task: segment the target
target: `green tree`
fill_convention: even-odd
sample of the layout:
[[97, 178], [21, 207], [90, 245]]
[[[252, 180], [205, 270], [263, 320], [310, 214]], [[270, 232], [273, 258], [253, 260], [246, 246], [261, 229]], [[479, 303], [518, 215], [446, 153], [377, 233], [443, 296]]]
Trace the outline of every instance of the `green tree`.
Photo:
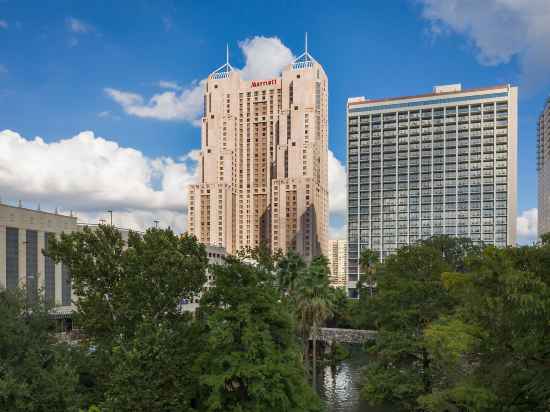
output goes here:
[[307, 384], [294, 332], [294, 326], [291, 312], [272, 283], [271, 272], [230, 257], [223, 266], [215, 266], [211, 269], [215, 279], [215, 285], [205, 293], [201, 300], [199, 320], [202, 340], [197, 343], [201, 352], [195, 365], [197, 373], [200, 377], [200, 411], [316, 411], [320, 409], [319, 400]]
[[535, 246], [503, 249], [487, 248], [483, 254], [470, 262], [471, 270], [464, 274], [452, 273], [444, 275], [444, 282], [449, 291], [459, 299], [460, 305], [452, 316], [440, 319], [425, 330], [425, 337], [431, 356], [444, 378], [432, 392], [420, 398], [420, 404], [429, 411], [466, 410], [487, 411], [548, 411], [550, 407], [550, 244], [544, 244]]
[[327, 327], [344, 328], [353, 328], [354, 326], [353, 320], [357, 304], [357, 299], [349, 299], [346, 289], [342, 287], [343, 288], [333, 288], [329, 289], [330, 303], [332, 310], [332, 316], [327, 322]]
[[317, 355], [316, 348], [319, 329], [330, 316], [332, 312], [331, 290], [329, 284], [329, 275], [330, 271], [327, 258], [321, 255], [313, 260], [306, 271], [299, 277], [296, 283], [296, 290], [295, 294], [296, 310], [297, 319], [300, 331], [305, 344], [305, 358], [307, 363], [310, 335], [312, 342], [312, 385], [315, 390], [317, 374], [316, 373]]
[[79, 297], [77, 302], [78, 314], [76, 322], [85, 334], [90, 354], [82, 359], [81, 368], [87, 372], [88, 405], [95, 404], [110, 410], [188, 410], [193, 400], [193, 386], [196, 379], [191, 374], [193, 340], [191, 315], [182, 312], [180, 304], [183, 298], [191, 299], [199, 293], [206, 279], [205, 272], [208, 262], [205, 249], [190, 235], [177, 236], [170, 230], [151, 229], [142, 235], [131, 232], [126, 244], [115, 227], [101, 225], [95, 230], [86, 227], [80, 232], [65, 234], [51, 243], [47, 253], [57, 262], [62, 262], [69, 267], [75, 292]]
[[27, 306], [26, 295], [23, 291], [15, 291], [0, 290], [0, 410], [13, 412], [32, 411], [77, 411], [79, 400], [77, 391], [78, 375], [71, 362], [72, 350], [64, 344], [59, 343], [53, 338], [51, 325], [48, 320], [47, 309], [41, 302], [35, 302], [31, 307]]
[[365, 323], [378, 329], [378, 337], [370, 350], [375, 359], [366, 369], [362, 391], [362, 396], [373, 404], [386, 401], [396, 403], [408, 409], [417, 408], [417, 397], [431, 392], [434, 385], [439, 379], [433, 368], [432, 361], [424, 340], [424, 329], [441, 316], [452, 312], [456, 304], [456, 300], [444, 287], [441, 274], [445, 272], [464, 270], [468, 256], [479, 251], [470, 241], [445, 237], [436, 237], [399, 249], [396, 254], [387, 257], [378, 270], [377, 277], [377, 294], [371, 298], [363, 300], [360, 304], [360, 310]]
[[[379, 261], [379, 257], [377, 253], [369, 249], [362, 249], [360, 256], [360, 264], [362, 273], [365, 277], [365, 281], [367, 282], [367, 286], [370, 297], [373, 295], [373, 289], [375, 281], [376, 266]], [[359, 288], [363, 290], [363, 287]]]
[[120, 233], [113, 226], [101, 225], [95, 230], [85, 227], [82, 231], [69, 234], [62, 234], [60, 239], [53, 239], [47, 254], [57, 262], [62, 262], [69, 267], [74, 291], [79, 297], [76, 303], [78, 310], [78, 323], [88, 336], [97, 343], [103, 339], [110, 341], [118, 337], [132, 337], [142, 322], [149, 321], [155, 324], [175, 319], [181, 316], [179, 306], [182, 298], [191, 298], [199, 293], [205, 281], [205, 271], [208, 264], [205, 248], [189, 235], [177, 236], [170, 230], [150, 229], [143, 235], [134, 232], [130, 232], [127, 244], [123, 241]]
[[102, 407], [108, 411], [193, 411], [198, 395], [197, 377], [192, 369], [195, 359], [199, 352], [197, 345], [200, 341], [196, 325], [189, 321], [175, 321], [177, 322], [154, 324], [147, 322], [141, 323], [135, 335], [130, 340], [116, 340], [111, 357], [112, 368], [110, 380]]
[[297, 282], [304, 276], [307, 266], [303, 259], [294, 251], [291, 248], [286, 255], [279, 257], [276, 268], [277, 277], [277, 281], [279, 288], [283, 294], [292, 296], [296, 289]]

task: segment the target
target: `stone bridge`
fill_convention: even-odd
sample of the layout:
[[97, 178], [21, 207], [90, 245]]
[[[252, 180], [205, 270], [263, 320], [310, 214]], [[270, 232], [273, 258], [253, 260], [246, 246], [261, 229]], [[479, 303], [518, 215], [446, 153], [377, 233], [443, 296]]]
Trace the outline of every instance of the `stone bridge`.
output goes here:
[[337, 328], [320, 328], [319, 336], [316, 338], [320, 341], [323, 341], [331, 345], [333, 342], [344, 343], [354, 343], [358, 344], [363, 343], [369, 340], [375, 340], [378, 331], [372, 330], [342, 329]]

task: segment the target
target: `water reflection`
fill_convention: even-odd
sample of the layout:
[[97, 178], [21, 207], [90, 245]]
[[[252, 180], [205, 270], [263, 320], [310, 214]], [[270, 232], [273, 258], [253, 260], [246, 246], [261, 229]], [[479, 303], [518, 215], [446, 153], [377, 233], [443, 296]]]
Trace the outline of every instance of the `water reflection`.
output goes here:
[[328, 412], [385, 412], [396, 411], [390, 406], [372, 407], [365, 401], [360, 400], [360, 389], [361, 369], [368, 363], [367, 354], [359, 347], [348, 347], [350, 354], [349, 358], [341, 362], [336, 366], [327, 366], [320, 371], [318, 378], [318, 387], [321, 398], [325, 400]]

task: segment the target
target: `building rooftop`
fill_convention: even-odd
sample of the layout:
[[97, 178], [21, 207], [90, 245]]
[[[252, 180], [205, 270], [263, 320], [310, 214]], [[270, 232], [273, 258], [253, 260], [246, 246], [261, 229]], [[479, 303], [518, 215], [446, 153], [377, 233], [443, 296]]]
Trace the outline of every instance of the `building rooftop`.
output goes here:
[[446, 95], [468, 93], [472, 92], [485, 91], [497, 89], [508, 88], [509, 84], [503, 84], [490, 87], [485, 87], [466, 89], [462, 90], [461, 85], [457, 84], [453, 85], [434, 86], [434, 91], [430, 93], [415, 95], [393, 97], [376, 99], [367, 99], [358, 97], [348, 99], [348, 106], [363, 104], [377, 103], [391, 101], [420, 98], [433, 97]]
[[77, 217], [73, 215], [71, 210], [69, 215], [62, 214], [57, 212], [57, 210], [53, 212], [44, 211], [39, 209], [33, 209], [24, 207], [19, 205], [19, 206], [12, 205], [0, 202], [0, 207], [10, 208], [11, 209], [24, 212], [32, 213], [36, 213], [45, 215], [49, 215], [53, 217], [72, 219], [76, 220], [78, 218]]

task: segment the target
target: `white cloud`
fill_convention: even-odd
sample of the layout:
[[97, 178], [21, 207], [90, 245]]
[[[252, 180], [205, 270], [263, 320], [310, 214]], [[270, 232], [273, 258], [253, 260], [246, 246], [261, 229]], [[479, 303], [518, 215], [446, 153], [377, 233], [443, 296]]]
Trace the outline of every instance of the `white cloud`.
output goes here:
[[[106, 87], [105, 92], [114, 100], [121, 105], [126, 113], [138, 117], [162, 120], [175, 120], [186, 121], [196, 126], [200, 126], [200, 118], [203, 108], [203, 92], [204, 81], [194, 82], [185, 89], [173, 81], [158, 81], [158, 87], [171, 90], [153, 95], [148, 101], [139, 94]], [[282, 69], [294, 59], [292, 52], [276, 37], [269, 38], [261, 36], [257, 36], [238, 43], [245, 57], [246, 64], [240, 71], [244, 79], [265, 79], [278, 76]]]
[[81, 20], [77, 19], [73, 17], [69, 17], [66, 19], [66, 23], [67, 27], [71, 32], [79, 34], [84, 34], [88, 33], [96, 31], [95, 30], [95, 28], [91, 25]]
[[284, 67], [292, 62], [294, 57], [290, 49], [285, 46], [278, 37], [272, 37], [254, 36], [256, 37], [239, 42], [239, 46], [245, 57], [245, 65], [241, 71], [243, 79], [251, 80], [252, 79], [267, 79], [278, 76]]
[[109, 111], [103, 111], [98, 113], [98, 117], [106, 119], [110, 119], [119, 120], [120, 118], [119, 116], [115, 115]]
[[431, 22], [432, 31], [436, 36], [448, 32], [453, 32], [467, 36], [476, 50], [478, 59], [483, 65], [495, 65], [509, 62], [517, 56], [521, 68], [523, 84], [531, 88], [537, 85], [550, 83], [550, 53], [548, 49], [550, 42], [550, 0], [487, 0], [483, 1], [471, 0], [420, 0], [424, 5], [423, 16]]
[[8, 22], [5, 20], [0, 20], [0, 29], [8, 29]]
[[203, 85], [204, 81], [201, 82], [192, 84], [189, 88], [182, 90], [179, 94], [173, 91], [156, 94], [145, 104], [142, 95], [106, 87], [105, 92], [118, 103], [122, 106], [125, 112], [129, 114], [144, 118], [151, 118], [161, 120], [183, 120], [199, 126], [199, 119], [203, 109]]
[[143, 98], [138, 94], [133, 93], [129, 92], [125, 92], [110, 88], [105, 88], [104, 91], [116, 101], [124, 107], [135, 106], [141, 105], [143, 102]]
[[160, 220], [162, 226], [169, 225], [180, 231], [186, 226], [187, 185], [197, 181], [196, 163], [192, 152], [177, 160], [168, 157], [150, 158], [137, 150], [120, 146], [115, 142], [95, 136], [93, 132], [82, 132], [71, 138], [48, 143], [39, 137], [27, 139], [10, 130], [0, 131], [0, 196], [5, 199], [23, 199], [30, 202], [62, 206], [66, 210], [71, 209], [79, 214], [80, 218], [95, 224], [101, 216], [105, 217], [105, 209], [114, 210], [115, 224], [141, 230], [151, 225], [154, 220]]
[[165, 89], [178, 90], [178, 91], [182, 89], [182, 87], [175, 82], [173, 81], [168, 81], [160, 80], [157, 84], [159, 87]]
[[528, 244], [533, 242], [537, 240], [537, 232], [538, 212], [538, 208], [532, 208], [523, 211], [517, 218], [517, 231], [518, 243], [523, 244]]
[[347, 208], [347, 176], [345, 166], [336, 158], [331, 150], [328, 151], [328, 176], [330, 214], [345, 215]]

